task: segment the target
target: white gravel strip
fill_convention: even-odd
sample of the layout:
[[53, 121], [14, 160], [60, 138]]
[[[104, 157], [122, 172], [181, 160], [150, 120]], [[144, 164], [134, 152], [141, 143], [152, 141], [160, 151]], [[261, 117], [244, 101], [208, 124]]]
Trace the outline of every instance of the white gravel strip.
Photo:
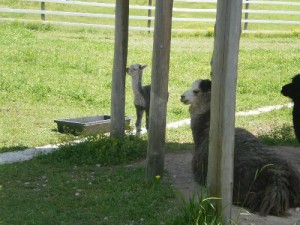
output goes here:
[[174, 122], [167, 124], [167, 128], [172, 129], [180, 127], [187, 125], [191, 124], [190, 123], [190, 119], [185, 119], [180, 121]]
[[[293, 107], [293, 103], [287, 103], [289, 104], [271, 106], [262, 107], [257, 109], [253, 110], [238, 112], [237, 111], [236, 116], [247, 116], [258, 115], [264, 113], [270, 112], [274, 110], [278, 110], [285, 107], [291, 108]], [[171, 128], [177, 128], [182, 126], [189, 125], [190, 123], [190, 119], [187, 119], [183, 120], [167, 124], [167, 128], [173, 129]]]
[[274, 110], [278, 110], [285, 107], [291, 108], [293, 107], [293, 103], [289, 103], [287, 104], [282, 105], [268, 106], [264, 107], [253, 110], [248, 111], [244, 112], [238, 112], [237, 111], [236, 116], [245, 116], [256, 115], [269, 112]]
[[58, 145], [47, 145], [47, 146], [32, 148], [20, 151], [9, 152], [1, 153], [0, 156], [0, 165], [2, 164], [15, 163], [13, 162], [24, 161], [29, 160], [39, 155], [43, 154], [47, 154], [54, 151], [58, 149]]
[[[39, 155], [43, 154], [47, 154], [56, 150], [59, 148], [59, 145], [46, 145], [46, 146], [27, 149], [26, 150], [10, 152], [2, 153], [0, 155], [0, 165], [3, 164], [13, 163], [16, 162], [29, 160]], [[269, 112], [274, 110], [278, 110], [282, 108], [286, 107], [290, 108], [293, 107], [293, 103], [289, 103], [289, 104], [270, 106], [268, 106], [260, 108], [253, 110], [242, 112], [238, 112], [237, 111], [236, 116], [247, 116], [256, 115]], [[175, 122], [174, 122], [167, 124], [167, 128], [172, 129], [191, 124], [190, 123], [190, 119], [187, 119]], [[141, 132], [146, 134], [147, 130], [143, 128]]]

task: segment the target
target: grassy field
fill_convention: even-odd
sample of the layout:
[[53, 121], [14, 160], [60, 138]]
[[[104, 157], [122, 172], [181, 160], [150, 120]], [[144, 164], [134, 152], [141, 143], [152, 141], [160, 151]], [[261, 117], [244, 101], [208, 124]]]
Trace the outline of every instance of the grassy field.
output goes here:
[[[53, 154], [39, 157], [31, 161], [0, 166], [0, 224], [11, 225], [21, 224], [26, 225], [51, 224], [63, 225], [78, 224], [86, 225], [145, 224], [153, 225], [164, 224], [171, 220], [173, 216], [177, 214], [177, 205], [175, 201], [175, 193], [170, 181], [166, 179], [156, 179], [151, 182], [145, 182], [145, 169], [140, 166], [123, 166], [133, 160], [146, 157], [146, 142], [133, 137], [122, 140], [111, 140], [105, 137], [99, 137], [76, 146], [66, 146]], [[126, 151], [125, 156], [119, 153]], [[116, 150], [112, 152], [112, 146]]]
[[[53, 120], [57, 118], [66, 118], [106, 114], [110, 114], [110, 107], [111, 81], [113, 54], [113, 33], [109, 31], [79, 28], [75, 29], [48, 25], [44, 26], [37, 24], [1, 23], [0, 30], [1, 34], [0, 45], [2, 51], [0, 61], [0, 91], [1, 108], [0, 113], [1, 122], [0, 131], [0, 152], [60, 142], [74, 138], [71, 136], [59, 134]], [[290, 81], [291, 77], [299, 72], [298, 67], [298, 61], [300, 52], [298, 35], [273, 36], [243, 36], [241, 40], [239, 59], [239, 74], [237, 92], [237, 112], [265, 106], [286, 103], [290, 101], [280, 94], [281, 86]], [[170, 95], [168, 104], [167, 121], [170, 122], [188, 118], [188, 108], [179, 101], [180, 94], [188, 88], [195, 79], [202, 78], [209, 78], [210, 68], [210, 59], [212, 54], [213, 38], [205, 35], [174, 34], [172, 41], [169, 88]], [[149, 65], [144, 74], [144, 84], [150, 83], [151, 73], [152, 43], [152, 34], [135, 32], [130, 32], [129, 45], [128, 64], [136, 62]], [[168, 142], [192, 142], [189, 128], [175, 131], [167, 131]], [[126, 77], [126, 114], [135, 119], [130, 77]], [[290, 109], [286, 109], [280, 119], [269, 120], [269, 115], [262, 122], [265, 127], [281, 125], [283, 123], [291, 123]], [[254, 124], [251, 118], [252, 123], [242, 125], [253, 130], [262, 125]]]
[[[154, 224], [171, 224], [179, 209], [175, 197], [176, 193], [166, 173], [166, 179], [145, 183], [145, 168], [127, 164], [146, 158], [146, 138], [131, 140], [129, 136], [130, 141], [126, 140], [122, 143], [105, 139], [88, 141], [78, 146], [67, 146], [54, 154], [37, 158], [31, 161], [0, 166], [0, 224], [10, 225], [21, 224], [31, 225], [46, 224]], [[106, 30], [61, 27], [50, 25], [11, 23], [0, 23], [0, 152], [10, 151], [76, 139], [76, 137], [58, 133], [54, 119], [87, 116], [99, 114], [110, 114], [110, 96], [114, 38], [113, 32]], [[280, 94], [281, 86], [290, 81], [291, 77], [299, 72], [300, 41], [298, 33], [274, 36], [268, 35], [243, 35], [241, 39], [239, 59], [239, 72], [237, 92], [237, 111], [243, 111], [270, 105], [283, 104], [291, 101]], [[191, 34], [173, 34], [172, 41], [167, 122], [189, 118], [188, 108], [179, 101], [180, 94], [188, 88], [196, 78], [209, 78], [213, 39], [210, 33], [204, 34], [195, 33]], [[291, 109], [284, 109], [255, 116], [237, 117], [236, 124], [252, 131], [270, 144], [296, 145], [291, 125]], [[144, 76], [144, 83], [150, 83], [153, 35], [141, 32], [130, 32], [128, 64], [135, 62], [149, 64]], [[192, 148], [192, 139], [189, 125], [178, 129], [167, 130], [167, 151]], [[126, 114], [135, 118], [130, 78], [126, 76]], [[14, 5], [18, 1], [10, 1]]]

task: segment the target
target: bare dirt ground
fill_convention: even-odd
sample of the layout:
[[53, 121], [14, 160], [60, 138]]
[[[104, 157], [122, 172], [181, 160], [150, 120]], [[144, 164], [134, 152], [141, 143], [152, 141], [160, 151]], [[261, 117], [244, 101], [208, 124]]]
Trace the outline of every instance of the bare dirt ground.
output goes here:
[[[194, 182], [193, 176], [191, 168], [192, 152], [187, 150], [186, 152], [176, 153], [170, 153], [166, 154], [165, 159], [165, 167], [168, 172], [171, 176], [173, 180], [175, 187], [182, 193], [187, 201], [190, 197], [199, 193], [200, 187], [197, 183]], [[300, 208], [290, 209], [290, 215], [286, 217], [278, 217], [272, 216], [262, 217], [256, 214], [247, 212], [238, 207], [234, 206], [232, 208], [232, 219], [242, 225], [300, 225]], [[296, 165], [300, 172], [300, 148], [288, 147], [276, 147], [274, 149]]]

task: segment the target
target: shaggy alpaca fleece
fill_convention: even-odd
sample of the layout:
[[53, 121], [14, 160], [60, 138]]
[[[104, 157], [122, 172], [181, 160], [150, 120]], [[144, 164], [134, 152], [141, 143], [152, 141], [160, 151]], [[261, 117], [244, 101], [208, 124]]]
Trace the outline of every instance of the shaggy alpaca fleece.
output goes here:
[[[300, 205], [300, 175], [296, 168], [287, 161], [286, 159], [279, 155], [272, 149], [265, 145], [252, 134], [245, 129], [237, 128], [235, 130], [234, 172], [233, 199], [233, 203], [237, 205], [249, 208], [250, 210], [258, 212], [264, 216], [270, 214], [278, 216], [285, 216], [289, 207], [295, 207]], [[193, 83], [192, 88], [181, 95], [181, 101], [185, 104], [190, 105], [191, 127], [195, 146], [195, 150], [192, 162], [192, 167], [195, 179], [198, 182], [202, 185], [206, 184], [208, 165], [209, 134], [210, 122], [210, 108], [211, 82], [208, 80], [198, 80]]]
[[291, 83], [287, 84], [282, 87], [281, 93], [285, 96], [291, 98], [294, 103], [293, 114], [293, 124], [296, 137], [299, 143], [300, 143], [300, 74], [299, 74], [295, 76], [294, 76]]

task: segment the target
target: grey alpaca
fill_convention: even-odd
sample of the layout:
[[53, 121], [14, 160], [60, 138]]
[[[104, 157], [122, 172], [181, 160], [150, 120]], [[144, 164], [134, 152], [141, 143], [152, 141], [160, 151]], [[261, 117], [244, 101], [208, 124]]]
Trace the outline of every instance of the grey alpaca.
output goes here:
[[[252, 134], [245, 129], [235, 128], [235, 135], [234, 172], [233, 199], [233, 203], [240, 206], [246, 207], [253, 211], [259, 212], [263, 216], [270, 214], [278, 216], [285, 216], [289, 207], [295, 207], [300, 205], [300, 175], [296, 168], [280, 155], [273, 149], [265, 145]], [[198, 80], [193, 83], [192, 88], [181, 95], [181, 101], [185, 104], [190, 105], [189, 110], [191, 118], [191, 127], [195, 146], [195, 150], [192, 162], [192, 167], [194, 175], [196, 181], [202, 185], [206, 184], [208, 164], [209, 135], [210, 121], [210, 110], [211, 84], [211, 80]]]
[[294, 131], [297, 139], [300, 144], [300, 74], [298, 74], [293, 77], [292, 82], [283, 86], [281, 92], [283, 95], [288, 97], [291, 98], [294, 103], [293, 112], [293, 121]]
[[148, 131], [149, 125], [149, 120], [150, 98], [151, 85], [142, 86], [142, 79], [143, 71], [147, 66], [148, 65], [132, 64], [131, 66], [126, 69], [126, 71], [132, 78], [132, 88], [134, 95], [134, 103], [136, 110], [136, 124], [135, 122], [136, 130], [136, 135], [140, 137], [141, 128], [141, 124], [144, 112], [146, 113], [146, 128]]

